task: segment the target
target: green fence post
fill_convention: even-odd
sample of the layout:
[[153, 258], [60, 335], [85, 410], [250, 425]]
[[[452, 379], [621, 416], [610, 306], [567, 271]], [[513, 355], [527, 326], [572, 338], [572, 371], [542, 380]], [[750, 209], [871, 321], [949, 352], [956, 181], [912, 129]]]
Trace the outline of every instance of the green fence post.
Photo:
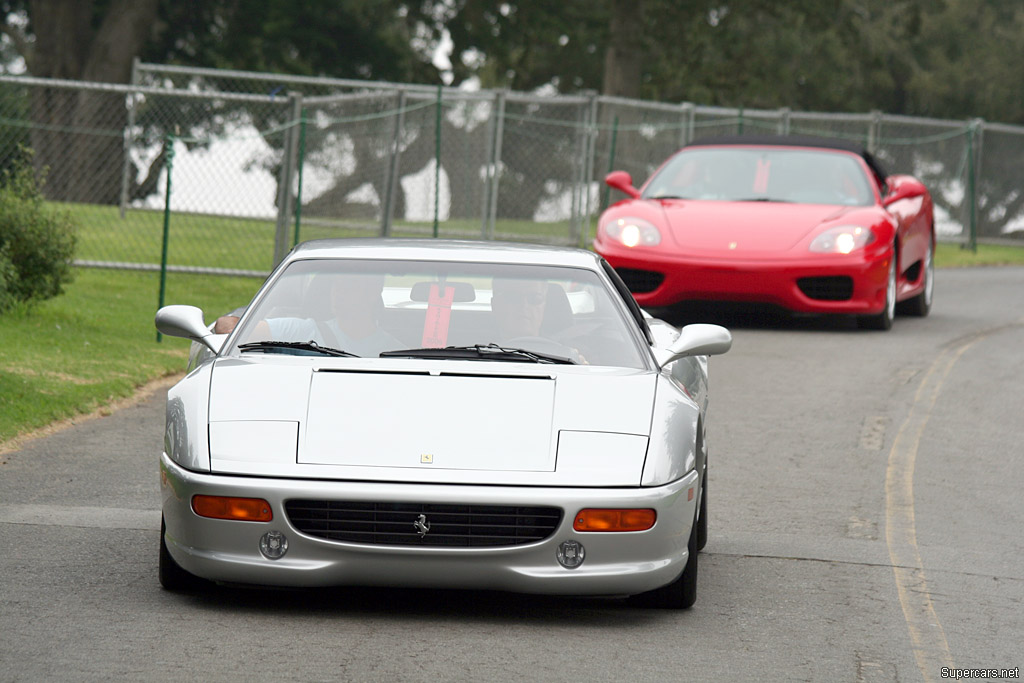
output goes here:
[[391, 237], [393, 229], [395, 197], [400, 186], [400, 177], [401, 136], [404, 128], [404, 121], [407, 104], [407, 95], [405, 89], [398, 89], [397, 100], [394, 118], [394, 128], [388, 158], [387, 172], [384, 184], [385, 192], [381, 207], [381, 225], [380, 234], [384, 237]]
[[306, 140], [306, 121], [303, 110], [300, 116], [300, 136], [298, 160], [297, 164], [298, 168], [298, 186], [295, 210], [295, 227], [293, 241], [293, 247], [299, 243], [300, 235], [302, 198], [303, 178], [304, 160]]
[[590, 188], [595, 183], [596, 148], [599, 131], [599, 109], [601, 98], [595, 93], [591, 92], [589, 96], [590, 102], [590, 113], [587, 125], [588, 130], [586, 160], [586, 169], [587, 179], [585, 185], [585, 208], [586, 224], [585, 229], [580, 231], [580, 238], [579, 247], [584, 248], [590, 239], [591, 211], [591, 195]]
[[881, 133], [884, 115], [880, 110], [872, 110], [870, 114], [870, 118], [868, 122], [868, 128], [866, 132], [866, 150], [873, 155], [877, 154], [879, 145], [881, 140]]
[[289, 250], [289, 233], [287, 221], [294, 216], [294, 210], [291, 203], [294, 199], [291, 191], [297, 162], [299, 143], [299, 123], [302, 117], [302, 94], [297, 92], [289, 92], [288, 104], [287, 123], [281, 130], [283, 135], [281, 165], [278, 182], [277, 216], [274, 235], [273, 266], [276, 267], [284, 258]]
[[[616, 115], [613, 120], [613, 124], [611, 138], [609, 148], [609, 160], [607, 173], [611, 173], [614, 169], [614, 162], [616, 150], [617, 135], [617, 131], [619, 123], [619, 117]], [[603, 201], [602, 205], [605, 209], [609, 204], [611, 187], [605, 184]]]
[[[163, 307], [165, 302], [167, 264], [168, 256], [169, 232], [172, 178], [172, 174], [174, 151], [174, 141], [175, 137], [173, 133], [168, 133], [166, 139], [166, 159], [165, 164], [167, 176], [166, 181], [164, 214], [162, 240], [162, 247], [158, 302], [158, 309]], [[156, 337], [158, 343], [162, 342], [162, 334], [158, 331]]]
[[784, 136], [790, 135], [791, 111], [789, 107], [783, 107], [778, 110], [778, 115], [777, 134]]
[[484, 223], [483, 238], [494, 240], [500, 181], [501, 180], [502, 152], [507, 92], [506, 90], [496, 90], [494, 98], [493, 119], [494, 123], [487, 180], [487, 199], [485, 203], [486, 213]]
[[435, 185], [434, 208], [433, 237], [437, 239], [439, 232], [439, 193], [441, 145], [442, 100], [443, 89], [441, 85], [438, 85], [437, 92], [437, 101], [435, 123]]
[[976, 209], [977, 205], [975, 159], [975, 139], [979, 122], [975, 120], [970, 122], [968, 128], [967, 161], [968, 187], [966, 200], [969, 208], [968, 219], [968, 230], [969, 230], [967, 247], [976, 254], [977, 248], [977, 242]]
[[696, 108], [693, 103], [685, 102], [681, 104], [682, 117], [678, 147], [682, 147], [690, 143], [694, 137], [694, 133], [696, 114]]

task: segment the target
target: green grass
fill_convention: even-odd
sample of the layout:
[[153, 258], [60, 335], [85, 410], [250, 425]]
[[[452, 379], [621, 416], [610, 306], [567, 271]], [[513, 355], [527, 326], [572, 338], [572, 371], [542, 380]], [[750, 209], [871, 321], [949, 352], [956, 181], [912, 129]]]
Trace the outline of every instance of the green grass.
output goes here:
[[[200, 266], [261, 271], [269, 271], [272, 266], [276, 226], [274, 221], [176, 213], [171, 216], [168, 225], [168, 264], [174, 265]], [[67, 210], [81, 223], [76, 258], [81, 260], [160, 264], [165, 215], [159, 211], [131, 210], [121, 219], [117, 207], [61, 203], [60, 208]], [[503, 220], [496, 221], [495, 232], [502, 239], [540, 240], [568, 242], [568, 223], [541, 223]], [[300, 225], [300, 241], [327, 238], [376, 236], [376, 227], [370, 222], [357, 223], [327, 222], [308, 219]], [[439, 237], [479, 239], [481, 230], [480, 221], [458, 220], [439, 223]], [[395, 223], [392, 234], [399, 237], [430, 237], [433, 233], [433, 223], [415, 222]], [[289, 245], [294, 237], [294, 228], [289, 228]]]
[[[138, 387], [163, 376], [183, 371], [187, 358], [188, 342], [167, 336], [158, 344], [153, 319], [157, 307], [159, 282], [157, 274], [77, 268], [75, 281], [68, 286], [64, 295], [38, 304], [34, 309], [19, 308], [0, 317], [0, 444], [24, 433], [68, 417], [88, 413], [121, 398], [131, 395]], [[172, 274], [168, 278], [166, 303], [192, 303], [205, 309], [208, 319], [249, 301], [261, 282], [255, 279]]]
[[935, 266], [941, 267], [991, 266], [998, 265], [1024, 265], [1024, 245], [1019, 247], [1015, 246], [981, 244], [977, 244], [977, 252], [962, 248], [959, 244], [944, 243], [940, 242], [937, 246], [935, 257]]
[[[273, 222], [250, 219], [239, 219], [182, 214], [174, 214], [169, 222], [168, 263], [172, 265], [202, 266], [254, 270], [268, 270], [272, 267], [275, 226]], [[76, 258], [86, 260], [160, 264], [161, 259], [164, 218], [162, 212], [131, 210], [121, 220], [117, 207], [65, 204], [61, 207], [69, 210], [80, 222], [79, 241]]]

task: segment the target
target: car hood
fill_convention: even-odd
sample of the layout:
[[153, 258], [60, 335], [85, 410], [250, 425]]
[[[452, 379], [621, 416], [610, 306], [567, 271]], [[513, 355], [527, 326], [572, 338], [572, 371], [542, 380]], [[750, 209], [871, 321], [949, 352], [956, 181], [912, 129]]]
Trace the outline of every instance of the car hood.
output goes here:
[[209, 411], [209, 446], [212, 472], [290, 477], [448, 483], [489, 483], [531, 485], [639, 485], [646, 455], [657, 379], [656, 372], [625, 369], [487, 362], [348, 359], [310, 364], [309, 359], [263, 357], [258, 360], [219, 358], [211, 375]]
[[664, 216], [674, 242], [688, 253], [753, 257], [760, 256], [771, 257], [790, 250], [807, 241], [824, 223], [831, 223], [851, 212], [852, 208], [821, 205], [758, 202], [690, 201], [663, 202]]

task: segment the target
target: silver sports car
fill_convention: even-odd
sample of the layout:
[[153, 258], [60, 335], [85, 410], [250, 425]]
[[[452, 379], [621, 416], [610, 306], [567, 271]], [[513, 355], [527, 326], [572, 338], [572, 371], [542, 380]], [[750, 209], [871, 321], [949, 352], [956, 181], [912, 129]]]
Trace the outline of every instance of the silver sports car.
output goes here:
[[164, 588], [181, 590], [213, 582], [286, 586], [381, 585], [503, 590], [528, 593], [637, 596], [644, 604], [688, 608], [696, 599], [697, 557], [707, 535], [707, 355], [727, 352], [732, 340], [726, 328], [693, 324], [679, 330], [644, 314], [611, 267], [599, 256], [583, 250], [475, 242], [346, 239], [309, 242], [296, 247], [271, 275], [242, 315], [207, 326], [199, 308], [167, 305], [155, 315], [160, 332], [194, 340], [187, 376], [169, 391], [161, 475], [163, 506], [159, 575]]

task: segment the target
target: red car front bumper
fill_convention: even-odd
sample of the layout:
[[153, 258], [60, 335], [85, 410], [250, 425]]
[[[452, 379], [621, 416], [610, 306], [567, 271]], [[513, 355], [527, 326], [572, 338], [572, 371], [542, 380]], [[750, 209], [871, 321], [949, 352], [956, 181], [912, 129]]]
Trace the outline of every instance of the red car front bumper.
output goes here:
[[666, 307], [689, 301], [725, 301], [773, 304], [796, 312], [870, 314], [881, 312], [885, 304], [886, 282], [892, 252], [888, 249], [877, 249], [849, 255], [827, 254], [811, 254], [799, 259], [756, 260], [700, 258], [656, 253], [652, 250], [639, 251], [627, 248], [595, 244], [595, 248], [619, 273], [642, 307]]

